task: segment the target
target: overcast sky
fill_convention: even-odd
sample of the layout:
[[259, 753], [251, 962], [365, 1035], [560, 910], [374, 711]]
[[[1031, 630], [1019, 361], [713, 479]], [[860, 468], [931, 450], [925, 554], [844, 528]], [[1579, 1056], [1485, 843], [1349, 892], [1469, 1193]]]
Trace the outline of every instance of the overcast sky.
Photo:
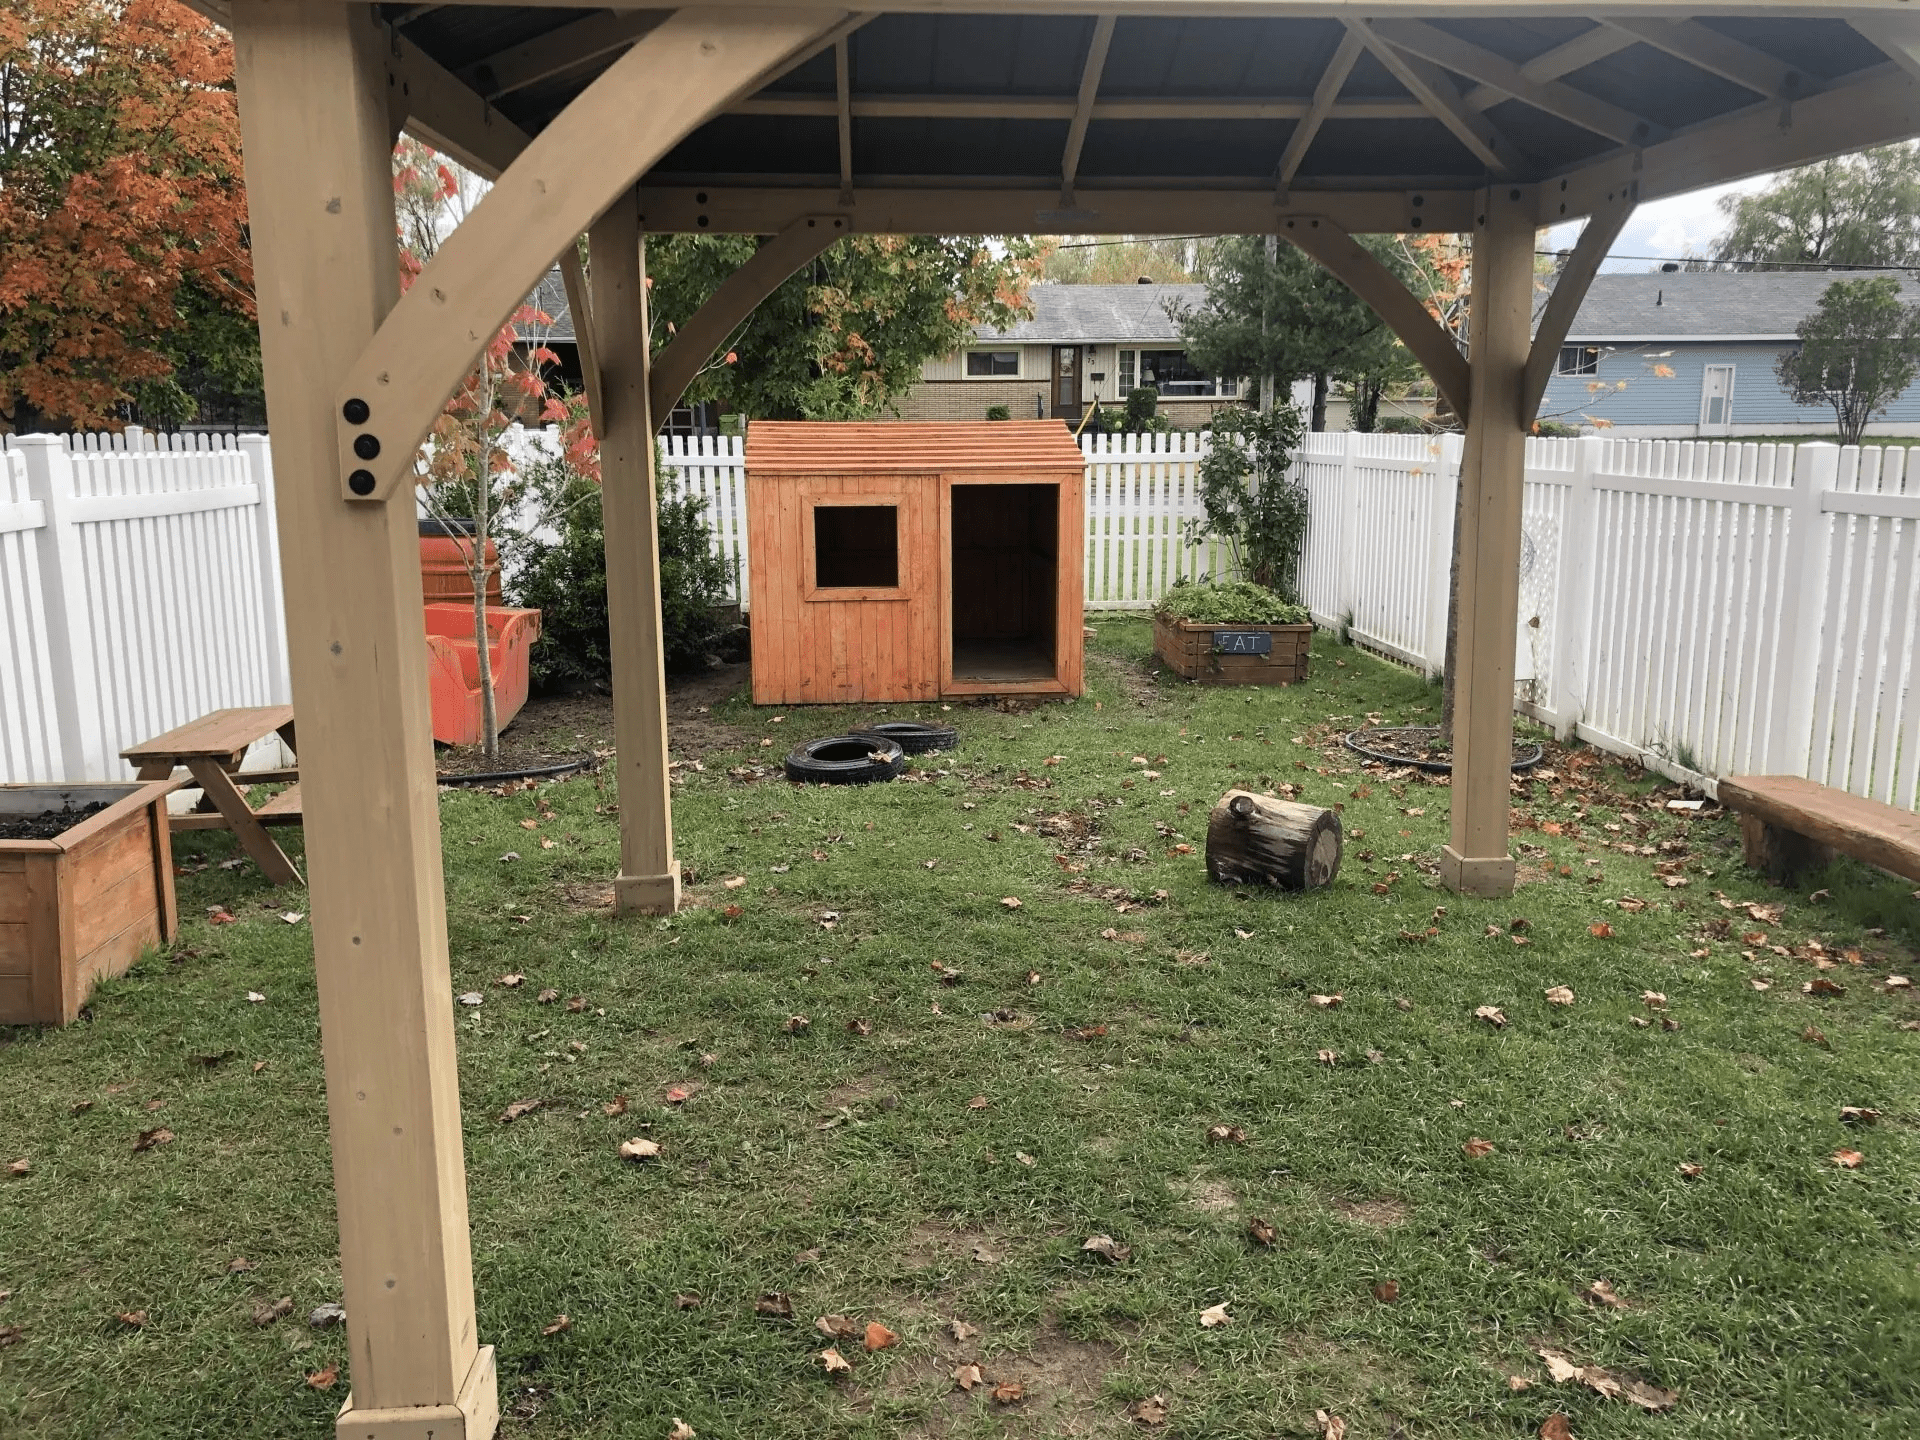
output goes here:
[[[1707, 254], [1711, 243], [1727, 226], [1717, 202], [1723, 195], [1756, 192], [1771, 183], [1775, 176], [1765, 174], [1748, 180], [1708, 188], [1640, 206], [1609, 253], [1613, 257], [1652, 257], [1656, 260], [1682, 258], [1691, 252]], [[1656, 267], [1652, 261], [1632, 258], [1611, 258], [1602, 266], [1603, 272], [1643, 272]], [[1579, 222], [1553, 228], [1549, 235], [1548, 249], [1571, 248], [1579, 234]]]

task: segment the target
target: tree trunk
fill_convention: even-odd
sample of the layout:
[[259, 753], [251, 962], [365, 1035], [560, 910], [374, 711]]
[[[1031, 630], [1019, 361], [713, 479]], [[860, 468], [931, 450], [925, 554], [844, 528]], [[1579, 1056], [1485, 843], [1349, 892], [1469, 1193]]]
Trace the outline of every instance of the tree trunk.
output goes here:
[[1294, 891], [1327, 887], [1338, 873], [1343, 847], [1341, 820], [1330, 809], [1260, 796], [1244, 790], [1233, 790], [1224, 795], [1209, 816], [1206, 849], [1208, 875], [1214, 882], [1230, 884], [1267, 884]]
[[1325, 372], [1316, 372], [1312, 378], [1313, 386], [1310, 430], [1317, 433], [1325, 431], [1326, 426], [1329, 378]]

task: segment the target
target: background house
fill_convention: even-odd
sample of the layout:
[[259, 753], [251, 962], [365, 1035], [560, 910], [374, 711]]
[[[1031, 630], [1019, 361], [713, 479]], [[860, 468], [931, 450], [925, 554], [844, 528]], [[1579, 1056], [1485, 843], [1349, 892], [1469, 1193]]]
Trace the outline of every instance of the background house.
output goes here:
[[[1797, 407], [1775, 378], [1775, 360], [1796, 344], [1795, 330], [1835, 279], [1855, 279], [1878, 272], [1674, 272], [1597, 276], [1576, 318], [1540, 410], [1540, 419], [1581, 426], [1610, 421], [1609, 433], [1647, 438], [1728, 437], [1834, 433], [1835, 418], [1830, 408]], [[1868, 434], [1920, 435], [1920, 385], [1898, 398]], [[1920, 299], [1920, 286], [1900, 274], [1907, 303]]]
[[1006, 405], [1013, 419], [1067, 418], [1077, 423], [1090, 399], [1114, 406], [1135, 386], [1152, 385], [1160, 393], [1160, 411], [1176, 429], [1201, 429], [1219, 406], [1234, 403], [1242, 388], [1235, 380], [1203, 375], [1190, 364], [1171, 309], [1199, 306], [1205, 287], [1191, 284], [1040, 284], [1030, 288], [1033, 316], [1002, 332], [978, 326], [974, 345], [925, 364], [922, 381], [897, 403], [898, 418], [910, 420], [978, 420], [994, 405]]

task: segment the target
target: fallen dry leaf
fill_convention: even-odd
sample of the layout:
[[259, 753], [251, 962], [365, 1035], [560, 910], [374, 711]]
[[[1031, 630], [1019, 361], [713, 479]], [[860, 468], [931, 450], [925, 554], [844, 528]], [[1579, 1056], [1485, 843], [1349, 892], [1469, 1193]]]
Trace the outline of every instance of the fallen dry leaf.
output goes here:
[[1331, 995], [1317, 994], [1310, 995], [1311, 1002], [1317, 1007], [1325, 1009], [1338, 1007], [1343, 1002], [1343, 994], [1336, 993]]
[[980, 1331], [978, 1327], [957, 1319], [949, 1321], [947, 1327], [952, 1339], [958, 1343], [963, 1343], [979, 1335]]
[[1003, 898], [1000, 902], [1004, 907], [1010, 910], [1016, 910], [1022, 908], [1022, 902], [1016, 897], [1009, 896]]
[[166, 1127], [157, 1127], [140, 1133], [133, 1147], [135, 1152], [143, 1152], [159, 1146], [171, 1143], [175, 1138], [174, 1133]]
[[1106, 1234], [1096, 1234], [1084, 1241], [1081, 1250], [1099, 1257], [1109, 1263], [1116, 1264], [1126, 1261], [1131, 1255], [1130, 1247], [1117, 1242]]
[[673, 1298], [674, 1309], [682, 1311], [699, 1308], [702, 1301], [698, 1292], [677, 1292]]
[[1315, 1410], [1315, 1422], [1322, 1440], [1345, 1440], [1346, 1432], [1346, 1423], [1341, 1416], [1322, 1410]]
[[509, 988], [516, 988], [523, 984], [526, 978], [524, 974], [516, 973], [510, 973], [498, 977], [495, 983], [498, 987]]
[[1168, 1415], [1168, 1403], [1163, 1395], [1156, 1394], [1134, 1401], [1127, 1409], [1126, 1413], [1129, 1419], [1146, 1426], [1157, 1426], [1165, 1423]]
[[1399, 1294], [1399, 1288], [1396, 1282], [1389, 1279], [1380, 1282], [1374, 1286], [1372, 1292], [1376, 1300], [1386, 1303], [1397, 1301]]
[[1843, 1148], [1835, 1151], [1831, 1158], [1834, 1165], [1838, 1167], [1852, 1170], [1860, 1168], [1865, 1158], [1862, 1152], [1855, 1150]]
[[878, 1322], [870, 1322], [865, 1326], [863, 1346], [870, 1353], [891, 1347], [898, 1342], [897, 1334]]
[[635, 1162], [641, 1162], [658, 1159], [662, 1152], [659, 1144], [643, 1137], [635, 1137], [622, 1142], [619, 1146], [619, 1154], [622, 1159]]
[[1609, 1283], [1603, 1279], [1594, 1281], [1583, 1293], [1585, 1299], [1618, 1310], [1624, 1310], [1629, 1308], [1626, 1302], [1616, 1294]]
[[694, 1092], [692, 1088], [684, 1085], [672, 1085], [666, 1090], [664, 1096], [665, 1103], [672, 1105], [680, 1105], [690, 1098]]
[[1846, 994], [1843, 986], [1822, 976], [1817, 977], [1801, 986], [1803, 993], [1819, 996], [1837, 996]]
[[32, 1169], [31, 1160], [23, 1157], [10, 1161], [7, 1168], [10, 1176], [17, 1177], [24, 1177], [30, 1174]]
[[626, 1113], [628, 1106], [628, 1096], [620, 1094], [602, 1106], [603, 1113], [609, 1117], [616, 1117]]
[[1511, 1393], [1521, 1393], [1531, 1388], [1533, 1382], [1527, 1377], [1516, 1374], [1506, 1376], [1507, 1385]]
[[770, 1292], [761, 1295], [755, 1302], [755, 1314], [773, 1318], [791, 1319], [794, 1313], [791, 1297], [784, 1292]]
[[1602, 921], [1593, 923], [1589, 927], [1589, 933], [1596, 938], [1613, 938], [1614, 930], [1609, 923]]
[[1610, 1371], [1600, 1366], [1577, 1366], [1559, 1352], [1543, 1348], [1535, 1351], [1547, 1365], [1550, 1375], [1557, 1384], [1575, 1380], [1584, 1384], [1606, 1399], [1624, 1398], [1648, 1412], [1660, 1412], [1671, 1408], [1679, 1399], [1679, 1392], [1664, 1390], [1621, 1371]]
[[1242, 1127], [1223, 1124], [1218, 1124], [1208, 1127], [1205, 1133], [1208, 1143], [1217, 1143], [1246, 1144], [1248, 1138], [1247, 1133]]
[[738, 889], [745, 886], [748, 882], [745, 876], [735, 876], [727, 879], [723, 882], [724, 887], [728, 889]]
[[251, 1318], [254, 1324], [261, 1327], [270, 1326], [291, 1312], [293, 1308], [292, 1297], [282, 1297], [277, 1300], [261, 1302], [254, 1307]]
[[788, 1017], [782, 1026], [784, 1032], [793, 1035], [804, 1034], [810, 1027], [810, 1019], [804, 1015], [796, 1014]]
[[145, 1309], [136, 1310], [116, 1313], [116, 1318], [120, 1324], [129, 1328], [138, 1329], [144, 1327], [148, 1320], [148, 1313]]
[[696, 1440], [697, 1434], [694, 1428], [685, 1422], [682, 1418], [674, 1416], [665, 1440]]
[[305, 1377], [307, 1386], [320, 1390], [332, 1389], [338, 1378], [338, 1365], [334, 1364], [309, 1374]]
[[1014, 1404], [1023, 1399], [1025, 1394], [1023, 1385], [1019, 1381], [1008, 1380], [998, 1383], [991, 1393], [995, 1403], [1005, 1406]]
[[1843, 1123], [1867, 1125], [1876, 1123], [1881, 1117], [1881, 1110], [1867, 1107], [1843, 1106], [1839, 1108], [1839, 1118]]
[[852, 1366], [836, 1349], [831, 1347], [819, 1353], [817, 1357], [828, 1377], [837, 1377], [851, 1373]]
[[1335, 1065], [1339, 1059], [1338, 1052], [1330, 1049], [1321, 1049], [1316, 1052], [1316, 1058], [1319, 1063], [1329, 1066]]
[[1462, 1145], [1462, 1151], [1470, 1158], [1483, 1158], [1494, 1151], [1495, 1147], [1492, 1142], [1474, 1136]]
[[1703, 1172], [1703, 1168], [1700, 1164], [1692, 1162], [1682, 1162], [1676, 1168], [1682, 1179], [1691, 1180], [1699, 1178]]
[[866, 1019], [854, 1018], [846, 1021], [846, 1029], [851, 1034], [864, 1037], [870, 1035], [872, 1031], [872, 1023]]
[[1664, 993], [1647, 990], [1643, 990], [1641, 998], [1645, 1006], [1650, 1009], [1660, 1009], [1665, 1007], [1667, 1003], [1667, 997]]
[[1204, 1328], [1220, 1328], [1231, 1324], [1233, 1318], [1228, 1312], [1228, 1304], [1224, 1302], [1200, 1311], [1199, 1324]]
[[1265, 1248], [1270, 1248], [1276, 1243], [1277, 1233], [1274, 1227], [1264, 1219], [1256, 1216], [1249, 1219], [1247, 1228], [1250, 1238], [1257, 1244]]
[[984, 1095], [977, 1095], [966, 1101], [966, 1108], [977, 1111], [987, 1109], [991, 1101]]
[[977, 1386], [983, 1383], [984, 1378], [981, 1368], [978, 1364], [964, 1364], [955, 1368], [951, 1373], [951, 1378], [959, 1389], [969, 1393]]
[[1803, 1029], [1800, 1038], [1807, 1043], [1828, 1046], [1829, 1042], [1823, 1031], [1814, 1025], [1810, 1024]]
[[1561, 1413], [1556, 1412], [1548, 1417], [1542, 1424], [1538, 1432], [1539, 1440], [1575, 1440], [1568, 1417]]
[[836, 1313], [817, 1317], [815, 1323], [815, 1329], [828, 1338], [835, 1340], [853, 1338], [861, 1333], [860, 1323], [845, 1315]]
[[244, 1257], [237, 1257], [230, 1261], [227, 1269], [228, 1273], [241, 1273], [251, 1271], [255, 1268], [254, 1263]]
[[571, 1318], [564, 1313], [560, 1313], [551, 1323], [541, 1329], [541, 1337], [546, 1338], [571, 1331], [572, 1326]]
[[1571, 1006], [1574, 1002], [1574, 994], [1570, 987], [1562, 985], [1547, 989], [1544, 993], [1544, 998], [1551, 1004], [1565, 1006]]
[[557, 989], [549, 988], [542, 988], [535, 997], [538, 1004], [549, 1004], [560, 999], [560, 993]]
[[1474, 1014], [1475, 1018], [1485, 1021], [1497, 1028], [1503, 1028], [1508, 1024], [1507, 1019], [1502, 1010], [1494, 1006], [1484, 1005], [1476, 1008]]
[[499, 1118], [502, 1123], [510, 1123], [541, 1108], [544, 1102], [539, 1099], [525, 1099], [512, 1102], [504, 1109]]

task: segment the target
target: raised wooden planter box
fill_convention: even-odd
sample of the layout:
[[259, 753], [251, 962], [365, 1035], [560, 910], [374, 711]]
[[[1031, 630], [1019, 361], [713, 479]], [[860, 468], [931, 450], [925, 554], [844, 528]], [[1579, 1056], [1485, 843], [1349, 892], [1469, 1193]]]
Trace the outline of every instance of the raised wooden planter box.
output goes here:
[[107, 801], [109, 805], [51, 840], [0, 840], [0, 1024], [67, 1024], [75, 1018], [97, 979], [123, 974], [146, 946], [170, 939], [178, 926], [166, 798], [182, 782], [165, 781], [101, 784], [0, 784], [0, 815], [33, 815]]
[[[1308, 677], [1312, 625], [1218, 625], [1168, 620], [1155, 616], [1155, 653], [1181, 676], [1203, 683], [1235, 685], [1290, 684]], [[1271, 647], [1267, 653], [1247, 653], [1260, 642], [1245, 637], [1270, 637], [1265, 643]]]

